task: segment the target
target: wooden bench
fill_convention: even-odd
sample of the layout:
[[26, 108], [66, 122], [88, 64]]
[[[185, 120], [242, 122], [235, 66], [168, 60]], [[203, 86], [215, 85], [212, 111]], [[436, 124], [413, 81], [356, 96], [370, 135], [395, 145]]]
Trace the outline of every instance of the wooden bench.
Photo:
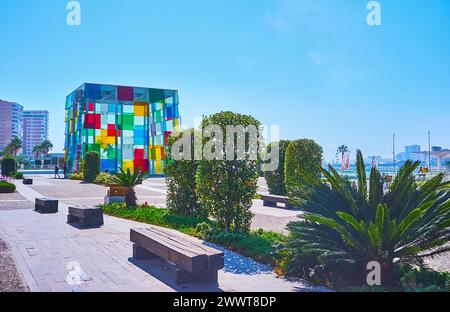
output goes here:
[[285, 208], [288, 209], [297, 209], [297, 208], [289, 203], [289, 198], [285, 196], [273, 195], [261, 195], [261, 200], [263, 200], [263, 206], [272, 207], [279, 207], [278, 204], [278, 203], [285, 204]]
[[76, 206], [72, 207], [69, 207], [69, 212], [67, 220], [67, 223], [71, 224], [72, 223], [77, 223], [81, 227], [85, 228], [90, 227], [99, 227], [104, 224], [103, 213], [102, 209], [97, 207], [93, 208], [88, 206]]
[[26, 178], [28, 179], [23, 179], [23, 184], [26, 185], [32, 185], [33, 183], [33, 179], [32, 179]]
[[43, 214], [56, 213], [58, 212], [58, 200], [47, 198], [36, 198], [35, 201], [35, 211]]
[[202, 241], [177, 232], [157, 227], [151, 227], [143, 229], [131, 229], [130, 234], [130, 240], [134, 243], [133, 248], [133, 259], [139, 260], [157, 257], [162, 258], [167, 261], [171, 270], [173, 280], [177, 284], [208, 282], [218, 283], [218, 271], [224, 267], [224, 253], [206, 245]]

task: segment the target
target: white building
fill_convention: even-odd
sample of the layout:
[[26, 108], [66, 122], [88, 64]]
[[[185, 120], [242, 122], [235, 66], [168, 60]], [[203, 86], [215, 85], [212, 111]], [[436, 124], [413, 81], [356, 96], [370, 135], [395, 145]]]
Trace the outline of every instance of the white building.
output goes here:
[[23, 111], [23, 154], [26, 156], [33, 156], [33, 148], [38, 145], [48, 138], [49, 111], [35, 110]]

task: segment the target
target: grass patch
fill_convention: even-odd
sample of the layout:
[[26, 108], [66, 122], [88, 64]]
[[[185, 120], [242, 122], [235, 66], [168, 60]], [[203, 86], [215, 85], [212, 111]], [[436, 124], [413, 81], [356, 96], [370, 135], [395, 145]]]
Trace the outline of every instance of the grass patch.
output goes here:
[[279, 246], [285, 242], [286, 238], [283, 234], [259, 230], [246, 233], [228, 233], [220, 230], [217, 223], [208, 219], [191, 217], [173, 213], [170, 209], [162, 209], [151, 206], [144, 206], [135, 208], [127, 209], [123, 203], [116, 203], [109, 205], [100, 205], [105, 214], [121, 218], [173, 229], [181, 232], [222, 246], [258, 261], [274, 266], [276, 265], [279, 252]]

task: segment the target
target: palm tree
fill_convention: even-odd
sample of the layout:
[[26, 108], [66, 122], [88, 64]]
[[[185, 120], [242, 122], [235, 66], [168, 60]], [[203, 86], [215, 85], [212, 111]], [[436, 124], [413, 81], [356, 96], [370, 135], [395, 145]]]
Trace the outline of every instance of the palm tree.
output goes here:
[[20, 138], [16, 137], [14, 137], [11, 142], [10, 144], [14, 157], [16, 157], [19, 151], [22, 147], [22, 140]]
[[336, 155], [336, 156], [340, 154], [341, 156], [341, 160], [343, 164], [344, 159], [344, 155], [349, 152], [349, 150], [347, 146], [345, 145], [340, 145], [337, 150]]
[[33, 147], [33, 152], [35, 156], [35, 158], [39, 158], [39, 156], [42, 151], [42, 149], [41, 145], [37, 145]]
[[129, 168], [126, 172], [120, 167], [118, 174], [117, 172], [112, 178], [112, 182], [128, 189], [125, 196], [125, 200], [127, 208], [134, 207], [136, 206], [137, 199], [134, 189], [135, 186], [142, 183], [145, 175], [140, 169], [140, 168], [132, 174]]
[[372, 168], [368, 186], [362, 152], [357, 152], [357, 175], [358, 183], [352, 183], [348, 178], [341, 176], [331, 165], [328, 170], [320, 168], [327, 181], [325, 184], [319, 179], [304, 172], [305, 181], [289, 181], [293, 189], [291, 201], [300, 207], [304, 214], [305, 222], [293, 222], [288, 225], [292, 236], [288, 245], [293, 255], [289, 264], [291, 269], [305, 274], [316, 274], [320, 272], [326, 276], [335, 278], [340, 275], [340, 281], [352, 281], [354, 285], [361, 286], [365, 281], [367, 272], [366, 267], [369, 262], [376, 261], [381, 264], [383, 285], [391, 285], [396, 282], [394, 269], [400, 265], [412, 266], [416, 265], [424, 267], [424, 260], [450, 251], [450, 182], [443, 182], [445, 174], [440, 174], [420, 186], [416, 183], [414, 173], [420, 162], [407, 161], [401, 169], [387, 192], [383, 192], [383, 182], [381, 174], [376, 168]]
[[53, 149], [53, 145], [50, 140], [46, 139], [40, 143], [42, 153], [46, 156], [47, 156], [49, 152]]

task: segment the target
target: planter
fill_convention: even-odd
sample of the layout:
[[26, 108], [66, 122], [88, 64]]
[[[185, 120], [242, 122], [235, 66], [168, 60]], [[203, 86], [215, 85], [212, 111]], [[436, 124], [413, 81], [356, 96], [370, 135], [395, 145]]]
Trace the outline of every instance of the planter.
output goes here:
[[112, 187], [111, 185], [107, 196], [112, 197], [125, 197], [128, 190], [128, 189], [129, 188], [116, 185], [113, 185]]
[[105, 196], [104, 200], [104, 204], [107, 205], [114, 203], [121, 203], [125, 202], [125, 197], [123, 196]]

